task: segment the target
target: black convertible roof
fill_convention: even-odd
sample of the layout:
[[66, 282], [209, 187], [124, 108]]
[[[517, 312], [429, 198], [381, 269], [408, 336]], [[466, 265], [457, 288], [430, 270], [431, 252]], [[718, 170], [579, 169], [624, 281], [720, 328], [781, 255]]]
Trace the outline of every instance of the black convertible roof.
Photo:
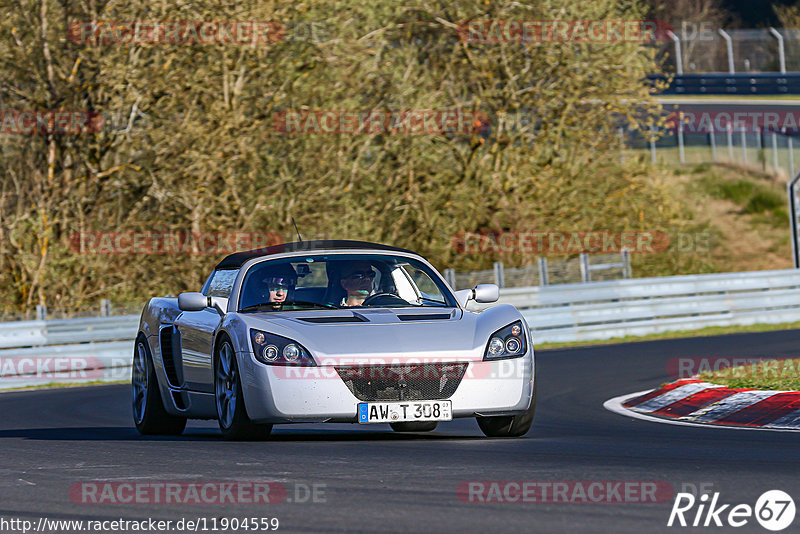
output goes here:
[[320, 240], [316, 241], [305, 241], [288, 243], [247, 251], [237, 252], [226, 257], [217, 265], [215, 269], [232, 269], [241, 267], [244, 263], [250, 259], [283, 253], [301, 251], [339, 250], [362, 249], [401, 252], [416, 254], [413, 251], [381, 244], [360, 241], [344, 240]]

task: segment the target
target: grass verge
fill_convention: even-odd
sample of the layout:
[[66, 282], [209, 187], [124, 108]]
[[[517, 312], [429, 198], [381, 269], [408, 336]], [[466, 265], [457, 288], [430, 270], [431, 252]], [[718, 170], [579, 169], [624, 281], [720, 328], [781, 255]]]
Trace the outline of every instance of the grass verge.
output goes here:
[[700, 379], [713, 383], [739, 389], [742, 388], [762, 390], [796, 391], [800, 390], [800, 359], [766, 360], [754, 364], [722, 369], [718, 371], [705, 372], [700, 375]]
[[128, 380], [110, 381], [96, 380], [98, 381], [78, 382], [70, 382], [66, 383], [58, 382], [52, 382], [44, 384], [31, 386], [21, 386], [17, 388], [6, 388], [0, 389], [0, 394], [7, 392], [34, 390], [43, 389], [64, 388], [81, 387], [85, 386], [102, 385], [127, 384], [131, 382]]
[[741, 333], [750, 333], [800, 329], [800, 321], [791, 323], [762, 324], [722, 327], [709, 327], [697, 330], [668, 332], [639, 336], [628, 336], [602, 340], [555, 343], [539, 343], [535, 345], [535, 349], [542, 350], [564, 348], [583, 347], [658, 340], [698, 337], [703, 337]]

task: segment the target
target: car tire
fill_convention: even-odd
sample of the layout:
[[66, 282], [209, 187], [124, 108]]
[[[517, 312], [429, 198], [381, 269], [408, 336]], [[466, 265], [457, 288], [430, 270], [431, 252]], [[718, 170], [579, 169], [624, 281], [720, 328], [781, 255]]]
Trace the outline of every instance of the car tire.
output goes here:
[[267, 439], [272, 429], [272, 424], [258, 424], [251, 421], [247, 414], [242, 391], [241, 379], [238, 369], [238, 365], [234, 350], [230, 339], [226, 338], [218, 345], [214, 360], [214, 380], [215, 402], [220, 430], [225, 439], [238, 441]]
[[427, 432], [435, 430], [438, 425], [438, 421], [424, 421], [422, 422], [410, 422], [390, 423], [391, 428], [396, 432]]
[[143, 336], [138, 336], [134, 349], [131, 386], [133, 417], [135, 425], [141, 435], [180, 435], [184, 430], [187, 422], [187, 418], [171, 415], [165, 410], [159, 388], [154, 366], [147, 341]]
[[536, 397], [538, 389], [536, 385], [536, 380], [534, 377], [534, 391], [532, 396], [531, 403], [527, 411], [521, 414], [513, 416], [477, 417], [477, 422], [482, 432], [488, 437], [520, 437], [526, 434], [530, 429], [534, 420], [536, 405]]

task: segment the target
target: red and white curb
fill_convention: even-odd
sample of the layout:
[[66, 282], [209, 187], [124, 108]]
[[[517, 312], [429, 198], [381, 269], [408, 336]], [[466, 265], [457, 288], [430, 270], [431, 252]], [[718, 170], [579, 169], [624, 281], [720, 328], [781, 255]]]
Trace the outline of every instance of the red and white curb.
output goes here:
[[790, 431], [800, 430], [800, 392], [788, 391], [761, 391], [749, 389], [734, 389], [693, 379], [684, 379], [664, 386], [655, 390], [628, 395], [609, 400], [603, 406], [614, 412], [643, 419], [695, 426], [717, 425], [732, 428]]

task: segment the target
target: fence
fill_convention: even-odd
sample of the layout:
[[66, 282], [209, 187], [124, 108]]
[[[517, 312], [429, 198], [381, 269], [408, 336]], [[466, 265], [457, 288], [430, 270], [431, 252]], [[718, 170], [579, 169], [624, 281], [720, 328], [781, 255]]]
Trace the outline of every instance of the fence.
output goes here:
[[680, 74], [717, 72], [734, 73], [779, 72], [800, 71], [800, 30], [794, 29], [773, 28], [759, 29], [726, 30], [701, 24], [686, 24], [667, 34], [671, 40], [658, 45], [658, 54], [667, 70]]
[[457, 290], [471, 288], [480, 283], [493, 283], [503, 288], [521, 287], [596, 281], [632, 277], [630, 254], [626, 249], [619, 254], [593, 254], [581, 253], [578, 258], [561, 262], [548, 262], [547, 258], [539, 258], [537, 264], [515, 268], [507, 268], [500, 262], [496, 262], [492, 270], [465, 272], [457, 272], [452, 269], [446, 269], [443, 274], [451, 287]]
[[688, 164], [717, 163], [729, 163], [747, 166], [778, 174], [787, 179], [796, 175], [800, 167], [800, 139], [782, 133], [761, 131], [757, 132], [734, 131], [729, 130], [711, 133], [686, 133], [679, 127], [676, 131], [666, 130], [651, 130], [648, 137], [637, 131], [620, 128], [619, 133], [623, 149], [620, 157], [623, 162], [630, 157], [645, 157], [655, 164], [675, 163]]

